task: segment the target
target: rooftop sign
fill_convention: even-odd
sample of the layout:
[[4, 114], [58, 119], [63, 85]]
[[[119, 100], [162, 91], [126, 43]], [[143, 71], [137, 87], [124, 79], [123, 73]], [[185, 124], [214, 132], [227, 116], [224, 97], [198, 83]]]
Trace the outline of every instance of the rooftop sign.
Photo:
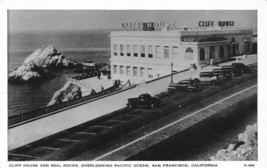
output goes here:
[[216, 21], [218, 22], [212, 21], [199, 21], [198, 24], [199, 27], [221, 27], [230, 26], [234, 26], [235, 24], [235, 22], [233, 21]]
[[158, 22], [126, 22], [122, 23], [122, 27], [123, 29], [127, 29], [128, 31], [128, 29], [133, 30], [140, 29], [144, 30], [144, 29], [148, 30], [152, 30], [160, 28], [175, 28], [176, 26], [176, 22], [174, 21], [160, 21]]

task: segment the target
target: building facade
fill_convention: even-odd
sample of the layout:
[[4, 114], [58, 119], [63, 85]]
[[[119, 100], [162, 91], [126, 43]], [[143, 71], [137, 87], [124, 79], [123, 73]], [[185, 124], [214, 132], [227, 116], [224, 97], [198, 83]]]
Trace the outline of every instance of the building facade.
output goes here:
[[171, 64], [173, 64], [173, 70], [178, 71], [195, 63], [198, 66], [209, 64], [211, 58], [219, 62], [229, 59], [229, 57], [245, 53], [247, 54], [251, 53], [252, 47], [252, 40], [253, 30], [232, 30], [228, 29], [214, 30], [192, 30], [182, 29], [184, 30], [160, 31], [115, 31], [110, 33], [111, 41], [111, 76], [113, 80], [119, 79], [124, 83], [129, 80], [132, 83], [139, 83], [157, 78], [171, 73]]

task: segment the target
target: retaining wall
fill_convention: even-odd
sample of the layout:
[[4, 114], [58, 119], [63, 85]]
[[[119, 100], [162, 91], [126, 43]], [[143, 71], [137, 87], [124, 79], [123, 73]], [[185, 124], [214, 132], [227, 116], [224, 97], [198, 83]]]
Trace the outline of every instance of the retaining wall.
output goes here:
[[[8, 131], [8, 150], [12, 150], [22, 146], [33, 142], [54, 134], [73, 127], [97, 118], [103, 116], [120, 109], [126, 107], [127, 99], [132, 97], [136, 97], [143, 93], [150, 93], [151, 95], [155, 95], [167, 90], [167, 88], [171, 80], [171, 76], [169, 75], [143, 84], [133, 88], [127, 89], [123, 91], [118, 92], [114, 94], [107, 95], [89, 102], [60, 110], [54, 113], [34, 119], [30, 121], [19, 124], [13, 127], [10, 127]], [[187, 77], [191, 72], [186, 70], [178, 72], [173, 75], [173, 80], [178, 81]]]

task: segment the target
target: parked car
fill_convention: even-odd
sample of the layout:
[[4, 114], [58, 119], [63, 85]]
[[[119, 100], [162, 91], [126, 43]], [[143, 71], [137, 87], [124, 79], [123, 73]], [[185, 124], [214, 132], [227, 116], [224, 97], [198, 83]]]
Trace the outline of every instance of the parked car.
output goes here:
[[146, 93], [145, 94], [141, 94], [139, 97], [135, 98], [129, 98], [128, 100], [127, 107], [131, 108], [146, 107], [153, 108], [157, 107], [162, 104], [161, 100], [155, 97], [152, 97], [150, 94]]
[[223, 69], [227, 72], [231, 74], [232, 77], [241, 76], [242, 75], [242, 71], [238, 68], [234, 68], [233, 66], [229, 65], [225, 66], [222, 66], [222, 70]]
[[212, 74], [212, 72], [207, 71], [205, 72], [201, 72], [199, 75], [199, 77], [194, 79], [195, 81], [202, 85], [202, 84], [205, 85], [203, 84], [210, 85], [215, 85], [220, 83], [217, 78], [217, 77]]
[[243, 73], [250, 73], [251, 71], [250, 70], [245, 64], [241, 63], [232, 63], [232, 66], [237, 69], [238, 69]]
[[177, 83], [170, 83], [168, 89], [169, 92], [182, 91], [196, 92], [199, 89], [199, 85], [196, 83], [198, 82], [192, 79], [185, 79], [187, 80], [182, 80]]
[[224, 70], [225, 69], [217, 68], [212, 70], [212, 74], [217, 77], [218, 80], [222, 82], [222, 81], [229, 80], [232, 78], [232, 75]]

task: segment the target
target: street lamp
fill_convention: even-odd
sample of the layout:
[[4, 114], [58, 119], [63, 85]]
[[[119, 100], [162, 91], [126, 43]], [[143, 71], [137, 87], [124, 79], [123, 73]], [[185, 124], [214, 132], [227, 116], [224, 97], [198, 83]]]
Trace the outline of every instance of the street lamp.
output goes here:
[[171, 63], [171, 83], [173, 83], [173, 63]]

